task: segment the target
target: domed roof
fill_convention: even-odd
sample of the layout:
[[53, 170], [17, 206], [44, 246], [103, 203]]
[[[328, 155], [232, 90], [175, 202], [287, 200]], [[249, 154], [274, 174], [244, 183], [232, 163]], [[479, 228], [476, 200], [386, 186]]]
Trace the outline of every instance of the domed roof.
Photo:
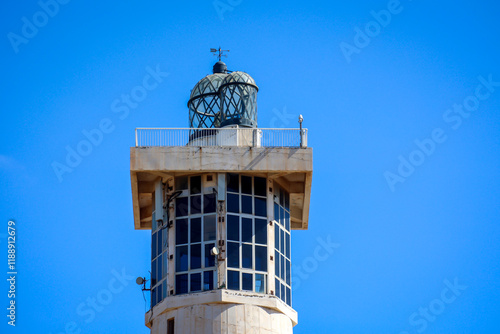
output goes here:
[[190, 99], [206, 94], [217, 94], [218, 91], [223, 81], [229, 74], [221, 73], [216, 73], [207, 76], [200, 80], [195, 86], [191, 92]]
[[223, 81], [221, 85], [236, 84], [248, 84], [254, 86], [258, 91], [258, 87], [256, 84], [254, 79], [248, 74], [244, 72], [238, 71], [236, 71], [229, 74], [227, 74]]

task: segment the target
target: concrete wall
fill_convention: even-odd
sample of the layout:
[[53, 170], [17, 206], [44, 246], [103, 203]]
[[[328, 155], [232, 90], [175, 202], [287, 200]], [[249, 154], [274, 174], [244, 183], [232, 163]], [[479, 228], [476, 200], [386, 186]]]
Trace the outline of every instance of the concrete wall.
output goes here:
[[254, 305], [228, 304], [206, 304], [184, 307], [169, 311], [159, 315], [154, 319], [151, 334], [167, 334], [167, 319], [175, 318], [175, 334], [254, 334], [289, 334], [293, 333], [292, 324], [290, 318], [280, 312], [266, 308]]

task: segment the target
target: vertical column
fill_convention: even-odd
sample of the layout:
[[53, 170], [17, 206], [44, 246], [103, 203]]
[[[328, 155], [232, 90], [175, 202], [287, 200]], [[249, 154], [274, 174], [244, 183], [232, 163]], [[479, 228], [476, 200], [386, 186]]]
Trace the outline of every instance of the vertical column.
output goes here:
[[268, 178], [267, 187], [267, 202], [268, 224], [268, 274], [267, 293], [270, 294], [272, 290], [274, 295], [276, 295], [275, 284], [275, 261], [277, 260], [274, 256], [275, 243], [274, 222], [274, 184], [272, 180]]
[[219, 250], [219, 254], [217, 257], [217, 279], [216, 288], [226, 287], [226, 227], [226, 181], [226, 173], [218, 173], [218, 180], [217, 184], [218, 188], [217, 193], [217, 220], [218, 224], [217, 237], [217, 246]]

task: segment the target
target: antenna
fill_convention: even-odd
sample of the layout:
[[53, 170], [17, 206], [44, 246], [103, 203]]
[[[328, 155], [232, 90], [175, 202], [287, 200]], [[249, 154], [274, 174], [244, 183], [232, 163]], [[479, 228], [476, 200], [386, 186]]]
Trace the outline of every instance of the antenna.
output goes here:
[[218, 56], [220, 62], [222, 57], [226, 57], [228, 56], [223, 53], [226, 52], [230, 52], [230, 50], [222, 50], [220, 46], [219, 49], [211, 48], [210, 51], [211, 53], [212, 51], [213, 55]]

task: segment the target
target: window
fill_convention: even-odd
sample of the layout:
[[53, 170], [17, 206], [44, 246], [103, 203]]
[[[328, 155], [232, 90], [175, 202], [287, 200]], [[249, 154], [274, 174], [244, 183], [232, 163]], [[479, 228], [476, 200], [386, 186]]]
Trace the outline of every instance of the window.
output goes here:
[[215, 256], [211, 255], [211, 249], [216, 245], [216, 196], [212, 189], [207, 190], [202, 187], [202, 176], [183, 177], [177, 184], [181, 185], [182, 194], [176, 199], [175, 206], [176, 217], [175, 222], [175, 294], [183, 294], [214, 289], [215, 267]]
[[291, 298], [291, 242], [289, 195], [286, 191], [279, 186], [275, 184], [274, 203], [274, 216], [275, 246], [274, 256], [275, 266], [275, 284], [276, 296], [281, 299], [290, 306], [292, 305]]
[[167, 230], [162, 228], [156, 224], [156, 212], [153, 212], [152, 217], [154, 223], [152, 228], [151, 247], [151, 305], [152, 307], [161, 302], [166, 296], [166, 284], [168, 267], [167, 244]]
[[175, 325], [174, 318], [172, 318], [167, 320], [167, 334], [174, 334]]
[[267, 245], [268, 237], [266, 185], [268, 181], [264, 178], [233, 174], [227, 174], [227, 183], [226, 204], [227, 208], [226, 229], [227, 241], [226, 245], [227, 267], [227, 289], [251, 291], [262, 293], [267, 293], [267, 273], [268, 249]]

